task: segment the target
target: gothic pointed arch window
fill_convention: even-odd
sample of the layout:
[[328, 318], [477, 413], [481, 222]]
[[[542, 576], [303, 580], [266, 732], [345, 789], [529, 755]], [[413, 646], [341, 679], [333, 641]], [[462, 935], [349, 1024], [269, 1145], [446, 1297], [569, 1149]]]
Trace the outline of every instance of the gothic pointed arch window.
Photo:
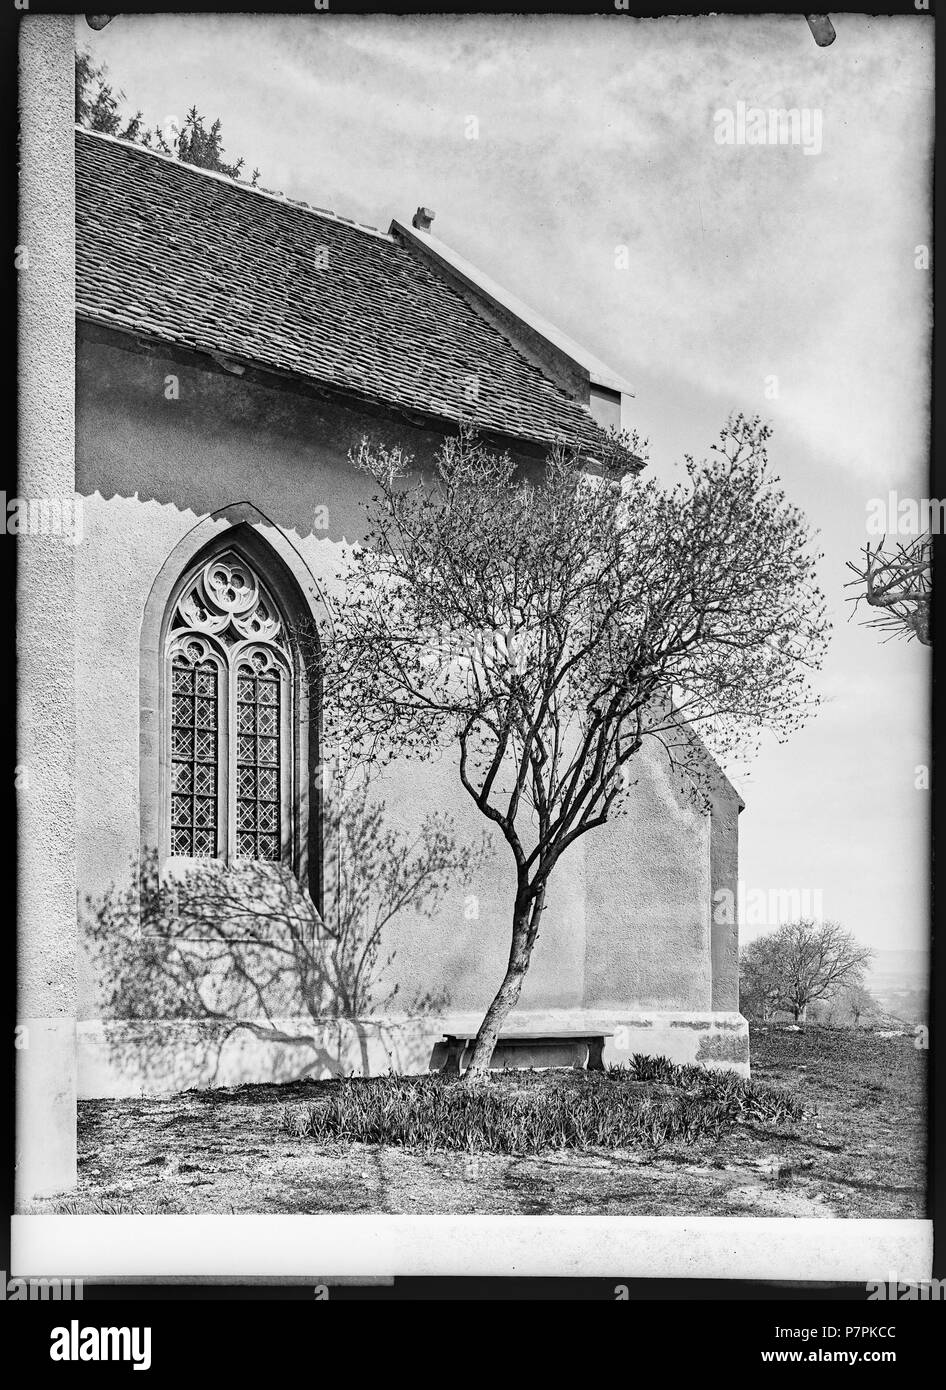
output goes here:
[[285, 617], [256, 567], [235, 549], [226, 549], [197, 565], [178, 589], [166, 631], [164, 662], [167, 745], [165, 803], [168, 853], [174, 858], [293, 862], [295, 800], [297, 671]]

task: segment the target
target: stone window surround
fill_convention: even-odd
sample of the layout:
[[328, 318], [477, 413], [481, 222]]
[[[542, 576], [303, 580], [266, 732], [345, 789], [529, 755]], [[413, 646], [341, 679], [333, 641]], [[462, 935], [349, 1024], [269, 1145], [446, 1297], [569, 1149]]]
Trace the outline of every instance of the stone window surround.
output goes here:
[[[170, 844], [168, 783], [170, 778], [169, 719], [170, 684], [165, 675], [167, 633], [177, 600], [198, 566], [224, 550], [235, 550], [258, 573], [289, 622], [321, 619], [325, 610], [319, 587], [307, 564], [284, 532], [250, 504], [242, 503], [220, 509], [197, 524], [170, 552], [154, 581], [144, 608], [140, 648], [140, 863], [157, 848], [162, 869], [168, 861]], [[321, 909], [323, 879], [321, 790], [317, 773], [320, 739], [320, 719], [311, 715], [311, 697], [301, 676], [301, 659], [294, 660], [292, 703], [294, 718], [291, 776], [293, 815], [286, 860]]]

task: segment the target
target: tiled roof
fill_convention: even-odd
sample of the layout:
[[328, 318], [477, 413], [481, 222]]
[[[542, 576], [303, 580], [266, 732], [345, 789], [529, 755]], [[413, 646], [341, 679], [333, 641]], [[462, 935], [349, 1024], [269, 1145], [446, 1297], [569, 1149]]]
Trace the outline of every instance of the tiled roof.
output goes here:
[[392, 237], [119, 141], [77, 129], [76, 208], [76, 295], [78, 315], [173, 343], [227, 354], [354, 392], [361, 397], [451, 419], [472, 418], [483, 428], [544, 444], [562, 436], [586, 449], [598, 450], [604, 436], [585, 408], [568, 397], [424, 261]]

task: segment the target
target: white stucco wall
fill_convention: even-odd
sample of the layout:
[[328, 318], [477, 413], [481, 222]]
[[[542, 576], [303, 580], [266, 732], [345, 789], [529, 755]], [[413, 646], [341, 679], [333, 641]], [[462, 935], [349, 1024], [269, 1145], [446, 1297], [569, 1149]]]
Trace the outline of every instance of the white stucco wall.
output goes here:
[[[350, 466], [346, 452], [365, 434], [399, 439], [421, 460], [431, 457], [439, 441], [400, 422], [357, 413], [291, 390], [207, 370], [198, 359], [174, 361], [160, 352], [132, 350], [133, 342], [83, 328], [78, 361], [77, 473], [85, 504], [85, 537], [77, 555], [77, 697], [81, 714], [77, 755], [78, 876], [81, 896], [98, 900], [109, 884], [126, 879], [139, 847], [139, 653], [142, 616], [154, 578], [192, 531], [212, 514], [247, 502], [260, 511], [296, 549], [319, 584], [332, 585], [342, 544], [361, 538], [367, 483]], [[519, 1012], [630, 1008], [707, 1012], [714, 1006], [710, 911], [713, 872], [735, 878], [735, 860], [711, 856], [711, 818], [677, 793], [655, 753], [642, 753], [633, 811], [579, 843], [557, 868]], [[452, 1015], [481, 1013], [502, 978], [509, 943], [512, 859], [497, 831], [487, 860], [470, 883], [453, 887], [433, 921], [407, 912], [388, 931], [384, 953], [397, 952], [385, 983], [400, 985], [404, 997], [421, 985], [443, 992]], [[413, 833], [428, 808], [449, 809], [461, 837], [478, 840], [487, 825], [460, 786], [452, 754], [428, 762], [396, 764], [384, 776], [389, 824]], [[85, 971], [80, 986], [80, 1014], [91, 1022], [101, 1012], [94, 981]], [[735, 827], [736, 802], [730, 797], [718, 813]], [[732, 1012], [738, 1003], [731, 990], [714, 1007]], [[166, 378], [177, 377], [179, 398], [166, 399]], [[479, 916], [469, 920], [470, 896], [477, 898]], [[328, 530], [313, 529], [327, 510]]]

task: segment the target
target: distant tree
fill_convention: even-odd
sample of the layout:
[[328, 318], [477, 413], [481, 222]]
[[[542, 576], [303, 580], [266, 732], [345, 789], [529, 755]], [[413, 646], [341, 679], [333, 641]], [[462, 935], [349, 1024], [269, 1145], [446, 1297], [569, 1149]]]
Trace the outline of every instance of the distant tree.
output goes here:
[[857, 587], [858, 592], [851, 596], [855, 615], [862, 601], [876, 613], [865, 625], [881, 629], [889, 633], [891, 638], [902, 637], [928, 645], [932, 642], [930, 612], [932, 561], [932, 535], [926, 533], [905, 544], [898, 543], [891, 549], [885, 549], [886, 537], [873, 547], [868, 543], [863, 550], [861, 563], [848, 562], [847, 566], [858, 577], [844, 587]]
[[841, 1027], [857, 1027], [879, 1017], [883, 1012], [882, 1006], [863, 985], [854, 985], [842, 989], [832, 997], [812, 1001], [807, 1014], [808, 1022], [825, 1024]]
[[807, 675], [820, 664], [827, 628], [804, 517], [786, 501], [767, 465], [768, 425], [734, 415], [703, 464], [687, 458], [686, 479], [672, 489], [642, 478], [638, 440], [615, 438], [600, 453], [601, 476], [589, 477], [585, 459], [561, 446], [530, 474], [482, 446], [469, 429], [444, 442], [431, 477], [423, 478], [398, 448], [363, 446], [352, 458], [376, 483], [366, 542], [353, 550], [314, 657], [321, 652], [327, 736], [370, 759], [435, 757], [452, 744], [462, 787], [507, 843], [516, 877], [509, 903], [509, 962], [477, 1033], [467, 1081], [484, 1074], [504, 1022], [518, 1000], [537, 938], [553, 869], [572, 844], [627, 806], [636, 756], [645, 743], [660, 753], [680, 788], [705, 792], [707, 761], [697, 732], [723, 757], [766, 728], [786, 737], [813, 706]]
[[[775, 931], [748, 944], [743, 953], [741, 972], [750, 989], [750, 999], [763, 1001], [764, 1017], [780, 1011], [790, 1012], [796, 1024], [806, 1022], [809, 1005], [817, 1000], [832, 999], [843, 990], [860, 986], [867, 966], [874, 953], [859, 945], [853, 935], [834, 922], [821, 923], [805, 920], [781, 926]], [[859, 1013], [865, 1011], [862, 1000]]]
[[[238, 178], [245, 163], [242, 157], [232, 164], [226, 162], [223, 157], [222, 128], [219, 118], [214, 121], [208, 131], [203, 118], [193, 106], [187, 114], [183, 128], [169, 142], [160, 130], [156, 129], [152, 134], [156, 144], [163, 152], [173, 154], [184, 163], [221, 173], [233, 178]], [[255, 186], [259, 177], [259, 169], [253, 171], [251, 182]]]
[[856, 984], [850, 987], [845, 993], [845, 1001], [847, 1012], [855, 1027], [859, 1026], [861, 1018], [875, 1017], [882, 1011], [877, 1001], [863, 985]]
[[779, 1009], [779, 993], [775, 961], [774, 942], [773, 937], [761, 937], [745, 945], [740, 955], [739, 978], [739, 997], [741, 1010], [748, 1019], [767, 1023]]
[[76, 51], [75, 60], [75, 122], [90, 129], [133, 141], [140, 140], [143, 130], [143, 114], [140, 110], [128, 120], [121, 115], [120, 106], [126, 99], [123, 91], [115, 91], [108, 79], [106, 64], [96, 65], [88, 51]]
[[[125, 100], [124, 92], [115, 90], [109, 81], [106, 64], [96, 65], [88, 51], [77, 51], [75, 62], [75, 121], [90, 129], [131, 141], [173, 156], [188, 164], [238, 178], [245, 164], [243, 157], [230, 164], [224, 158], [221, 121], [217, 119], [207, 128], [204, 118], [193, 105], [188, 112], [182, 130], [164, 133], [159, 127], [151, 131], [145, 128], [141, 109], [129, 118], [122, 115], [121, 107]], [[259, 169], [254, 169], [250, 183], [255, 186], [259, 178]]]

